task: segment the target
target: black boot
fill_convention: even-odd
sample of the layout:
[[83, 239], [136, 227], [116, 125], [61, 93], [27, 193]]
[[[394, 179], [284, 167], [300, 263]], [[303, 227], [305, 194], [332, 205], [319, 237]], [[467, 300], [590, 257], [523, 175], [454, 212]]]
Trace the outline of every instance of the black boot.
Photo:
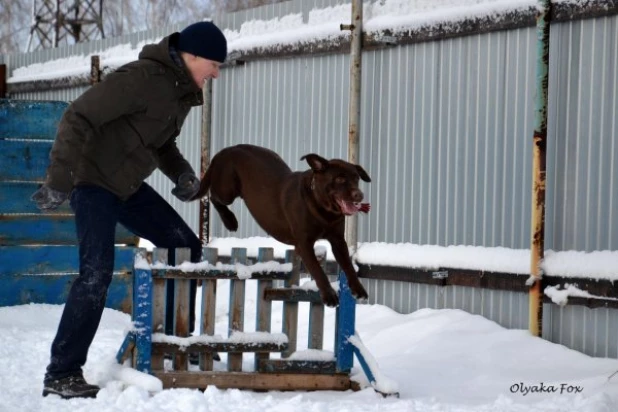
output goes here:
[[64, 399], [79, 398], [95, 398], [100, 389], [99, 386], [88, 384], [81, 374], [77, 375], [74, 375], [59, 379], [52, 379], [44, 381], [43, 397], [51, 394], [59, 396]]

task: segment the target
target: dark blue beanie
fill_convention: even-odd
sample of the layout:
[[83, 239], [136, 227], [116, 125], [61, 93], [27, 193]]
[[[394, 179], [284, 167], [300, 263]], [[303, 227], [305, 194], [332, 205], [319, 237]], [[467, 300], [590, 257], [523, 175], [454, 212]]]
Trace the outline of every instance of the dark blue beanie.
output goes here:
[[189, 53], [204, 58], [222, 63], [224, 62], [227, 54], [227, 42], [225, 36], [217, 26], [211, 22], [204, 21], [190, 25], [180, 32], [177, 45], [177, 50]]

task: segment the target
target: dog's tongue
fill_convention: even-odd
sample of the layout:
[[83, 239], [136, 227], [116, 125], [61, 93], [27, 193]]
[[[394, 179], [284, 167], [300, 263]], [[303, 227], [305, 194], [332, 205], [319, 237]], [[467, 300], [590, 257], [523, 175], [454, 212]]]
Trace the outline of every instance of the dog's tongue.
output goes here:
[[370, 209], [370, 203], [358, 203], [341, 200], [337, 200], [343, 214], [348, 215], [352, 215], [360, 211], [364, 213], [368, 213]]

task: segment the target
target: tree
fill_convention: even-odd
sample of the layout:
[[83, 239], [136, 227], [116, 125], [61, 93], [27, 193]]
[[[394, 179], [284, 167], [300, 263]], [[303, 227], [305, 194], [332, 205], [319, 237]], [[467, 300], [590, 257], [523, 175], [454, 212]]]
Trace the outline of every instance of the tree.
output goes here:
[[[176, 23], [197, 21], [211, 16], [214, 11], [212, 0], [103, 0], [103, 27], [106, 38], [114, 37]], [[25, 51], [33, 21], [32, 11], [34, 2], [44, 0], [0, 0], [0, 54], [4, 54]]]

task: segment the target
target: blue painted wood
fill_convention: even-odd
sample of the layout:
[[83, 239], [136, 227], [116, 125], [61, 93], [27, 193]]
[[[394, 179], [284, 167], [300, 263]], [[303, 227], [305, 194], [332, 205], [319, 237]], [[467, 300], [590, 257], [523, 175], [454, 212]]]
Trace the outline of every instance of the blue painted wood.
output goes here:
[[336, 363], [337, 371], [341, 373], [349, 373], [353, 365], [354, 346], [348, 340], [350, 336], [354, 335], [355, 331], [355, 321], [356, 301], [352, 295], [344, 273], [340, 271], [339, 278], [339, 305], [336, 312], [336, 325], [335, 348]]
[[122, 364], [124, 360], [125, 354], [130, 348], [133, 345], [135, 345], [135, 333], [133, 332], [129, 332], [126, 336], [123, 342], [116, 355], [116, 361], [121, 364]]
[[[231, 280], [230, 282], [229, 301], [230, 307], [228, 313], [228, 334], [233, 333], [233, 324], [244, 326], [244, 303], [245, 299], [244, 280]], [[231, 253], [231, 262], [234, 263], [247, 264], [247, 248], [232, 248]], [[241, 302], [243, 303], [235, 307], [230, 306], [236, 302]], [[237, 294], [239, 294], [238, 300], [234, 298]], [[243, 330], [242, 326], [239, 330]]]
[[53, 101], [40, 101], [20, 100], [0, 99], [0, 138], [24, 138], [54, 140], [58, 124], [68, 104], [67, 102]]
[[353, 345], [353, 350], [368, 380], [372, 385], [375, 384], [376, 380], [374, 375], [365, 359], [365, 358], [360, 350], [360, 349]]
[[[42, 213], [30, 199], [33, 193], [40, 187], [40, 183], [26, 182], [4, 182], [0, 181], [0, 214], [17, 213], [29, 213], [40, 214]], [[60, 207], [55, 210], [44, 213], [59, 214], [73, 214], [68, 201], [63, 203]]]
[[134, 295], [133, 318], [136, 330], [135, 334], [136, 354], [134, 367], [139, 371], [147, 373], [151, 373], [152, 334], [152, 278], [150, 269], [135, 268], [134, 271]]
[[[79, 258], [77, 246], [60, 246], [43, 245], [39, 246], [0, 246], [0, 283], [5, 275], [30, 274], [59, 273], [65, 272], [76, 273], [79, 271]], [[116, 247], [115, 254], [114, 271], [129, 273], [132, 269], [134, 258], [134, 247]]]
[[[74, 216], [58, 215], [2, 215], [0, 218], [0, 245], [6, 246], [10, 245], [37, 244], [60, 245], [77, 244]], [[116, 244], [136, 245], [140, 239], [134, 235], [121, 225], [117, 225], [116, 232]]]
[[0, 180], [9, 180], [32, 181], [43, 182], [45, 179], [46, 171], [49, 164], [49, 154], [51, 150], [53, 141], [0, 140]]
[[[65, 304], [70, 287], [77, 275], [58, 274], [60, 275], [14, 275], [2, 276], [0, 291], [0, 306], [12, 306], [32, 303]], [[132, 276], [128, 274], [114, 275], [107, 295], [106, 306], [130, 314], [132, 307]]]

